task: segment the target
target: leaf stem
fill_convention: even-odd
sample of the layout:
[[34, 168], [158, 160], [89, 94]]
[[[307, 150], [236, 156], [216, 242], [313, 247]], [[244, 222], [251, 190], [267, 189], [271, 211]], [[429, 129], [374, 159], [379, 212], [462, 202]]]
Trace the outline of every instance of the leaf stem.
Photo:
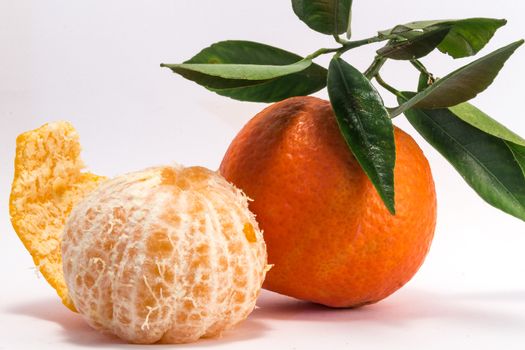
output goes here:
[[372, 37], [364, 39], [353, 41], [347, 41], [347, 42], [343, 44], [345, 51], [365, 45], [379, 42], [383, 41], [388, 40], [392, 37], [389, 36], [374, 36], [376, 37]]
[[434, 78], [433, 74], [429, 72], [423, 64], [417, 59], [414, 59], [410, 60], [410, 62], [417, 70], [426, 75], [427, 75], [433, 82]]
[[312, 59], [316, 58], [321, 55], [337, 52], [340, 55], [344, 53], [349, 50], [365, 45], [383, 41], [388, 40], [392, 37], [390, 36], [377, 36], [355, 41], [348, 41], [343, 39], [336, 35], [334, 35], [334, 39], [341, 44], [341, 47], [335, 48], [322, 48], [305, 57], [305, 59]]
[[367, 68], [364, 74], [368, 79], [371, 79], [378, 74], [379, 71], [382, 67], [386, 61], [387, 59], [381, 56], [376, 56], [373, 61], [371, 65]]
[[342, 45], [344, 45], [348, 43], [349, 41], [342, 38], [338, 35], [334, 34], [333, 37], [336, 42]]
[[403, 94], [399, 91], [387, 83], [383, 80], [379, 73], [376, 73], [374, 77], [378, 84], [393, 94], [397, 97], [405, 98]]
[[342, 48], [322, 48], [305, 57], [305, 59], [312, 59], [316, 58], [321, 55], [329, 53], [337, 52]]

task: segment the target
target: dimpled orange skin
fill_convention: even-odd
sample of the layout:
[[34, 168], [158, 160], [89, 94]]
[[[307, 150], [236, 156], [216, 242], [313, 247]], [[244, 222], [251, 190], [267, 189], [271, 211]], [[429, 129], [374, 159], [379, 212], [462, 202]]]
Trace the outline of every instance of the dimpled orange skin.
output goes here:
[[410, 280], [420, 267], [430, 247], [436, 223], [436, 200], [434, 184], [429, 165], [421, 150], [412, 138], [399, 128], [395, 128], [396, 155], [395, 178], [395, 193], [396, 215], [392, 216], [385, 207], [373, 186], [348, 148], [340, 133], [329, 102], [313, 97], [295, 97], [272, 105], [258, 114], [239, 132], [227, 151], [220, 167], [221, 174], [253, 199], [249, 207], [256, 215], [267, 245], [269, 263], [275, 265], [265, 279], [264, 287], [275, 292], [333, 307], [355, 307], [376, 302], [390, 295]]

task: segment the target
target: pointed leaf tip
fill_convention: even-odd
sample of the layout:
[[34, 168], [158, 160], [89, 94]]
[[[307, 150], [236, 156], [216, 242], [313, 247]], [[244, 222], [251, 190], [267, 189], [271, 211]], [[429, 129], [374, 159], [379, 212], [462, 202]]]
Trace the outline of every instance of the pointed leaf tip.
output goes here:
[[483, 18], [467, 18], [458, 20], [436, 20], [418, 21], [405, 24], [399, 25], [387, 30], [380, 31], [379, 34], [384, 35], [396, 34], [402, 37], [424, 33], [430, 30], [444, 26], [451, 26], [450, 32], [438, 46], [440, 51], [449, 55], [455, 59], [474, 55], [484, 48], [494, 35], [496, 31], [507, 23], [506, 19]]
[[523, 45], [523, 39], [492, 52], [456, 70], [415, 95], [396, 109], [392, 115], [396, 116], [413, 107], [431, 109], [454, 106], [473, 98], [486, 89], [494, 80], [506, 62], [519, 46]]
[[204, 49], [189, 60], [181, 64], [168, 64], [162, 63], [160, 67], [166, 67], [188, 79], [220, 95], [243, 101], [262, 102], [274, 102], [293, 96], [308, 95], [325, 87], [327, 70], [307, 59], [287, 51], [272, 46], [250, 41], [229, 40], [216, 43]]
[[337, 35], [350, 32], [351, 12], [352, 0], [292, 0], [292, 4], [293, 10], [299, 19], [312, 29], [318, 32], [329, 35]]

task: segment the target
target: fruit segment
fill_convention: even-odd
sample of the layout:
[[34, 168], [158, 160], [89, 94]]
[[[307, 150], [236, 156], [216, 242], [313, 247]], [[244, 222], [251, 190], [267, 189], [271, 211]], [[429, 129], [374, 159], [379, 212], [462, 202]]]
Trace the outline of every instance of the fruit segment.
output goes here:
[[49, 283], [55, 289], [65, 305], [75, 312], [75, 309], [69, 297], [63, 274], [60, 242], [66, 219], [74, 206], [90, 192], [96, 188], [105, 178], [94, 174], [83, 172], [84, 165], [80, 157], [81, 149], [77, 132], [69, 122], [55, 122], [46, 124], [39, 128], [22, 134], [17, 138], [16, 147], [15, 171], [10, 200], [10, 213], [12, 224], [19, 237], [33, 258], [35, 265]]

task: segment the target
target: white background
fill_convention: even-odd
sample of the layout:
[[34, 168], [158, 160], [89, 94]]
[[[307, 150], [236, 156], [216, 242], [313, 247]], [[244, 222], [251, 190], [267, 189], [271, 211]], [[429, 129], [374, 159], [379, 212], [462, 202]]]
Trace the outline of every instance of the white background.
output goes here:
[[[101, 1], [16, 1], [0, 0], [0, 349], [50, 349], [96, 347], [102, 348], [129, 347], [116, 339], [101, 335], [87, 327], [81, 318], [65, 309], [43, 278], [37, 278], [31, 259], [11, 228], [8, 215], [8, 193], [12, 178], [15, 138], [19, 133], [58, 119], [70, 120], [80, 132], [84, 149], [83, 155], [90, 169], [99, 174], [114, 175], [154, 165], [177, 162], [189, 165], [199, 164], [216, 169], [228, 144], [242, 125], [265, 105], [239, 102], [218, 96], [159, 67], [160, 62], [179, 62], [190, 57], [209, 44], [226, 39], [246, 39], [264, 42], [304, 55], [320, 47], [333, 46], [331, 38], [313, 32], [295, 18], [289, 0], [250, 1]], [[415, 136], [432, 164], [439, 200], [438, 223], [434, 243], [426, 262], [415, 278], [400, 291], [382, 302], [356, 310], [331, 310], [264, 292], [258, 303], [259, 307], [246, 322], [220, 340], [209, 340], [186, 346], [191, 348], [266, 349], [270, 347], [282, 349], [444, 349], [525, 349], [525, 224], [486, 205], [465, 185], [460, 176], [399, 117], [394, 122]], [[418, 1], [413, 0], [383, 1], [356, 0], [354, 6], [354, 39], [375, 35], [375, 31], [413, 20], [473, 16], [508, 18], [509, 24], [498, 32], [483, 54], [525, 36], [525, 2], [518, 0], [498, 1], [462, 0]], [[525, 135], [524, 90], [523, 86], [525, 54], [523, 47], [508, 63], [491, 88], [476, 99], [476, 105], [521, 135]], [[417, 75], [408, 64], [387, 63], [384, 78], [401, 89], [414, 89]], [[471, 59], [455, 61], [438, 53], [423, 60], [439, 77]], [[357, 49], [345, 55], [349, 62], [364, 70], [370, 61], [375, 47]], [[389, 95], [385, 102], [394, 103]]]

